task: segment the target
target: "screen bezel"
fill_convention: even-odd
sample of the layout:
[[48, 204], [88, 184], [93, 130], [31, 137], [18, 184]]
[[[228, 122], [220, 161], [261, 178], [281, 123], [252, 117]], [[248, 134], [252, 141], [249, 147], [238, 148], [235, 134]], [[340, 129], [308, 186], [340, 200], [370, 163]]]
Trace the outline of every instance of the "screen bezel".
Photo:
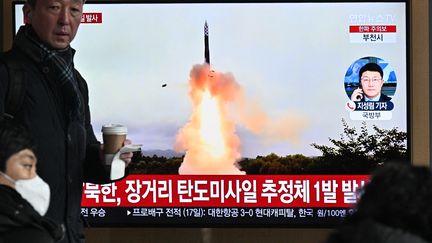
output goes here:
[[[347, 1], [290, 1], [274, 1], [272, 2], [303, 3], [305, 2], [310, 3], [320, 3], [357, 2], [365, 3], [384, 2], [401, 2], [405, 4], [406, 44], [406, 62], [405, 66], [407, 75], [406, 80], [406, 106], [407, 112], [406, 116], [407, 132], [407, 154], [410, 161], [412, 157], [411, 118], [410, 120], [412, 110], [411, 88], [412, 83], [410, 65], [411, 60], [409, 56], [411, 36], [409, 20], [410, 6], [408, 0], [388, 1], [357, 1], [355, 0]], [[170, 1], [166, 0], [160, 1], [132, 0], [123, 1], [119, 0], [106, 1], [88, 0], [85, 4], [158, 4], [183, 3], [187, 4], [204, 3], [225, 3], [222, 1], [189, 1], [185, 2], [177, 1]], [[15, 1], [12, 3], [13, 27], [13, 35], [14, 37], [16, 32], [15, 15], [15, 11], [16, 5], [20, 5], [25, 3], [25, 1]], [[142, 225], [138, 226], [134, 225], [124, 225], [108, 224], [101, 223], [93, 226], [102, 227], [110, 226], [119, 227], [127, 227], [134, 226], [139, 227], [144, 226], [148, 227], [153, 226], [159, 226], [162, 224], [150, 225]], [[276, 226], [285, 227], [290, 227], [294, 228], [301, 227], [323, 227], [334, 226], [332, 225], [301, 225], [277, 224]], [[204, 225], [196, 225], [193, 224], [189, 225], [173, 225], [177, 227], [201, 227]], [[264, 2], [266, 1], [238, 1], [235, 3], [255, 3]], [[212, 227], [225, 227], [225, 224], [209, 225]], [[264, 225], [247, 225], [246, 227], [261, 227]], [[238, 225], [238, 227], [245, 227], [244, 225]], [[173, 226], [169, 224], [163, 226]], [[276, 225], [271, 224], [268, 226], [274, 226]], [[228, 225], [232, 227], [236, 225]]]

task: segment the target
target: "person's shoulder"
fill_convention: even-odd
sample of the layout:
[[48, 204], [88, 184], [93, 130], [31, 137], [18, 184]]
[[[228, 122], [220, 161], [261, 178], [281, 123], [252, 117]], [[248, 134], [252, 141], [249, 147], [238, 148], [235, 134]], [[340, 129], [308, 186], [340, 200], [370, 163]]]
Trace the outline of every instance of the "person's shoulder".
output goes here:
[[2, 233], [0, 239], [4, 242], [25, 243], [23, 242], [42, 243], [54, 243], [55, 241], [53, 237], [46, 231], [41, 228], [35, 227], [31, 225], [27, 225], [25, 226], [12, 228], [7, 231]]
[[19, 53], [20, 52], [14, 49], [12, 49], [8, 50], [8, 51], [0, 53], [0, 73], [1, 77], [8, 74], [8, 68], [21, 69], [22, 66], [25, 66], [25, 63], [23, 55]]
[[0, 185], [0, 233], [0, 242], [4, 241], [5, 242], [32, 242], [36, 243], [41, 242], [54, 242], [62, 238], [64, 233], [62, 227], [48, 218], [42, 216], [24, 199], [21, 196], [16, 190], [7, 186]]
[[7, 59], [6, 54], [7, 53], [3, 52], [1, 53], [0, 54], [0, 73], [1, 77], [6, 74], [7, 74], [7, 69], [6, 65]]
[[31, 221], [40, 214], [37, 211], [36, 212], [29, 202], [22, 197], [16, 190], [8, 186], [0, 185], [0, 214], [6, 215], [19, 221], [20, 222]]
[[391, 101], [392, 98], [382, 93], [380, 97], [380, 100], [378, 101], [383, 102]]
[[5, 62], [9, 61], [10, 60], [19, 58], [19, 53], [15, 49], [11, 49], [0, 53], [0, 63], [5, 64]]
[[13, 47], [13, 48], [1, 53], [0, 56], [0, 64], [9, 66], [13, 66], [14, 68], [18, 68], [18, 65], [27, 67], [30, 64], [32, 64], [32, 62], [29, 57], [29, 56], [25, 54], [22, 50]]
[[62, 240], [65, 235], [65, 230], [64, 226], [57, 223], [51, 219], [45, 216], [41, 216], [41, 222], [40, 220], [41, 225], [51, 236], [51, 237], [57, 241]]
[[364, 219], [360, 221], [353, 223], [348, 223], [337, 228], [329, 237], [325, 243], [361, 243], [365, 242], [384, 243], [427, 243], [427, 241], [419, 236], [406, 231], [383, 224], [376, 221], [372, 219]]
[[8, 186], [4, 185], [0, 185], [0, 198], [2, 198], [2, 200], [0, 200], [0, 205], [4, 203], [7, 204], [11, 202], [9, 201], [16, 201], [22, 199], [22, 198], [18, 192], [14, 189]]

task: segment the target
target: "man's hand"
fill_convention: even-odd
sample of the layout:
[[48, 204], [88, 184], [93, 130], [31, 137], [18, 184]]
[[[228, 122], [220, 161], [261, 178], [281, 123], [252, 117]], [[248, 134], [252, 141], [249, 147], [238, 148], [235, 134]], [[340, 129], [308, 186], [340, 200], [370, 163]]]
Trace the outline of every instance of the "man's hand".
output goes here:
[[[127, 167], [130, 163], [132, 159], [133, 155], [133, 153], [131, 152], [126, 152], [128, 153], [123, 153], [120, 155], [120, 159], [122, 159], [126, 164]], [[132, 144], [131, 140], [126, 139], [124, 143], [123, 142], [123, 146], [130, 144]]]
[[361, 101], [361, 100], [363, 97], [363, 90], [359, 88], [358, 88], [354, 90], [351, 96], [351, 101]]
[[[123, 153], [120, 155], [120, 159], [124, 161], [126, 164], [126, 166], [128, 166], [132, 160], [133, 154], [132, 152], [125, 152], [127, 153]], [[101, 161], [104, 161], [104, 146], [102, 143], [100, 146], [100, 151], [99, 153]], [[130, 144], [132, 144], [131, 140], [126, 139], [123, 144], [123, 146]]]

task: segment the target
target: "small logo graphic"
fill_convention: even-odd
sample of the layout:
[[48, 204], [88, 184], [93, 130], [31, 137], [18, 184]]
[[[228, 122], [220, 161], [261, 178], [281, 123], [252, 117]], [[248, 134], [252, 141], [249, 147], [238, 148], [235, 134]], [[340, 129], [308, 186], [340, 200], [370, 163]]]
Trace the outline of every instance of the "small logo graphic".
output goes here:
[[348, 111], [354, 111], [356, 107], [356, 106], [355, 102], [351, 101], [347, 101], [349, 102], [346, 102], [346, 107]]

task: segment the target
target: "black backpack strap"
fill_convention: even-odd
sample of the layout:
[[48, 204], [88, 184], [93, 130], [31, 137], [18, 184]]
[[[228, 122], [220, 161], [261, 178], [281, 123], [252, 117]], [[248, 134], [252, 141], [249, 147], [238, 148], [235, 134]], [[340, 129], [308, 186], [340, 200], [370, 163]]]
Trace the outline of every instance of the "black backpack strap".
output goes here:
[[5, 113], [10, 115], [15, 116], [22, 106], [24, 101], [25, 93], [25, 87], [24, 83], [25, 77], [24, 78], [25, 72], [22, 61], [20, 62], [19, 54], [14, 54], [10, 51], [4, 53], [1, 57], [1, 62], [3, 62], [7, 68], [9, 81], [8, 88], [5, 99]]

